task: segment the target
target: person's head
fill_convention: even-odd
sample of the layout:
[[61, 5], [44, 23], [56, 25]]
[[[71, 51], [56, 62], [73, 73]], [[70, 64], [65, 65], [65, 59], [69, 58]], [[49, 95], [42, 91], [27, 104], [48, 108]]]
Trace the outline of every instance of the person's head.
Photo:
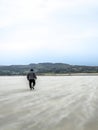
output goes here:
[[30, 71], [35, 71], [32, 69], [30, 69]]

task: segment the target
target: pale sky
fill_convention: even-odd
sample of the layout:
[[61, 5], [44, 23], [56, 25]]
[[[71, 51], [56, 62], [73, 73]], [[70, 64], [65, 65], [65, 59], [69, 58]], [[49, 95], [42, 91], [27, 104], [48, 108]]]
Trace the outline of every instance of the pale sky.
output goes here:
[[35, 63], [50, 62], [59, 63], [59, 62], [77, 65], [98, 65], [98, 0], [0, 0], [0, 65], [24, 64]]

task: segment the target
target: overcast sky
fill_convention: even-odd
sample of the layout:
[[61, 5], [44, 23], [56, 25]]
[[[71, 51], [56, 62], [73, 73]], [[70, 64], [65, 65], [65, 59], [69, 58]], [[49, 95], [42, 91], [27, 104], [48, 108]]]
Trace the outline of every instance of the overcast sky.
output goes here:
[[0, 65], [23, 64], [35, 63], [44, 62], [61, 62], [70, 64], [85, 65], [98, 65], [98, 0], [0, 0]]

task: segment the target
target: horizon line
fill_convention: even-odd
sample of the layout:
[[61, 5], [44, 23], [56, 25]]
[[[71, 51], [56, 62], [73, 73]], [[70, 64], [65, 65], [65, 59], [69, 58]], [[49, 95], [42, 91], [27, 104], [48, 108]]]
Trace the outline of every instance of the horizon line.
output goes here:
[[93, 66], [91, 67], [96, 66], [97, 68], [98, 65], [92, 65], [80, 64], [71, 64], [63, 62], [32, 62], [34, 63], [22, 64], [0, 64], [0, 68], [2, 66], [17, 66], [21, 65], [19, 66], [25, 65], [38, 64], [43, 64], [45, 63], [50, 64], [48, 63], [55, 64], [64, 64], [74, 66]]

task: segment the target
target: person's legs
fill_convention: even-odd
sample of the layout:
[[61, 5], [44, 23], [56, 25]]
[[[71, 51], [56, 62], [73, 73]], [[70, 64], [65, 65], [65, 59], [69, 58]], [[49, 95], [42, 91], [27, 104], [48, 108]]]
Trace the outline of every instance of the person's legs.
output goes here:
[[31, 80], [33, 81], [33, 90], [34, 88], [34, 87], [36, 83], [35, 84], [35, 79]]
[[31, 90], [32, 88], [32, 80], [29, 80], [29, 86]]
[[[31, 79], [33, 80], [29, 80], [29, 86], [31, 90], [33, 88], [34, 90], [35, 83], [36, 85], [35, 79]], [[33, 87], [32, 85], [33, 82]]]

